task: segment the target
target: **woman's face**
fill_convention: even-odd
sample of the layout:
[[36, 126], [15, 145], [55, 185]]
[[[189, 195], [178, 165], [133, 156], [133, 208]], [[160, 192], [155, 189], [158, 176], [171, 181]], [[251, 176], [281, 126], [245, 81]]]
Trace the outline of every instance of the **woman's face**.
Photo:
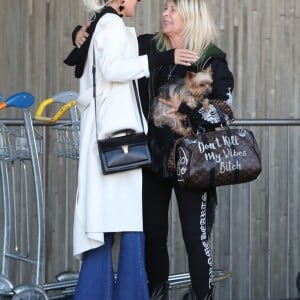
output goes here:
[[135, 11], [137, 3], [141, 1], [139, 0], [125, 0], [124, 4], [123, 4], [125, 8], [124, 9], [121, 13], [122, 13], [124, 17], [131, 17], [135, 15]]
[[183, 21], [181, 17], [179, 15], [176, 7], [173, 0], [168, 0], [165, 5], [164, 11], [162, 15], [162, 32], [168, 36], [180, 35], [182, 31], [183, 25]]

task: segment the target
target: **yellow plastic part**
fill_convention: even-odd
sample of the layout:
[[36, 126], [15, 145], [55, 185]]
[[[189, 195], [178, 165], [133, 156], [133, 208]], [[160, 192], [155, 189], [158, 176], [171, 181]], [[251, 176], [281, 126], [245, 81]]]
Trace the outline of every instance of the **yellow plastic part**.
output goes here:
[[41, 102], [35, 114], [35, 118], [36, 120], [45, 122], [54, 123], [58, 121], [70, 108], [76, 105], [76, 100], [73, 100], [68, 102], [62, 106], [56, 114], [52, 117], [42, 116], [43, 113], [46, 107], [54, 102], [53, 98], [48, 98]]

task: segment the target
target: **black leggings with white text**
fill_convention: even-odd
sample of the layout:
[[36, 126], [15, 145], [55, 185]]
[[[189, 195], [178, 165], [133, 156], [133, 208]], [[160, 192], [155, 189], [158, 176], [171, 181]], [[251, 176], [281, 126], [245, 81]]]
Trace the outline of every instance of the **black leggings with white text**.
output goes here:
[[167, 281], [169, 273], [169, 259], [167, 247], [168, 227], [168, 213], [172, 190], [174, 189], [176, 195], [180, 220], [181, 222], [182, 234], [188, 256], [189, 270], [191, 276], [192, 286], [199, 299], [204, 298], [210, 288], [212, 267], [212, 260], [208, 240], [207, 215], [208, 195], [207, 191], [187, 189], [180, 186], [175, 179], [166, 178], [162, 178], [148, 169], [143, 169], [143, 214], [145, 238], [145, 254], [146, 268], [149, 284], [150, 293], [157, 286]]

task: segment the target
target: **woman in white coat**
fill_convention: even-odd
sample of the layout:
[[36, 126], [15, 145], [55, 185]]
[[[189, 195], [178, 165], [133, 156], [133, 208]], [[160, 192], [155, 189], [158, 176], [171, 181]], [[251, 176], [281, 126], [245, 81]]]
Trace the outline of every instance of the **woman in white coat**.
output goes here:
[[[74, 299], [78, 300], [93, 299], [103, 300], [118, 299], [139, 300], [148, 299], [147, 281], [144, 268], [144, 246], [142, 220], [142, 179], [141, 170], [135, 170], [104, 176], [102, 174], [97, 147], [96, 128], [98, 138], [103, 138], [115, 131], [126, 128], [132, 128], [139, 132], [143, 130], [132, 85], [132, 80], [149, 75], [148, 56], [138, 56], [137, 40], [134, 29], [126, 27], [120, 15], [121, 11], [127, 17], [133, 16], [138, 0], [126, 0], [124, 4], [121, 0], [106, 1], [104, 8], [99, 1], [91, 0], [84, 0], [87, 8], [102, 15], [97, 24], [92, 38], [80, 83], [80, 91], [77, 103], [81, 116], [80, 157], [78, 175], [78, 186], [74, 225], [74, 255], [83, 260]], [[112, 245], [115, 232], [122, 232], [117, 279], [115, 283], [112, 261]], [[93, 94], [93, 52], [95, 52], [96, 78], [96, 118]], [[144, 119], [144, 128], [148, 127]]]
[[[83, 0], [85, 6], [96, 14], [93, 34], [89, 36], [90, 44], [85, 55], [83, 73], [80, 77], [80, 91], [77, 103], [81, 116], [80, 157], [78, 175], [78, 186], [74, 222], [74, 255], [78, 258], [83, 260], [74, 299], [79, 300], [91, 299], [96, 300], [142, 300], [149, 298], [144, 264], [144, 243], [142, 213], [142, 175], [141, 170], [134, 170], [103, 176], [97, 147], [96, 137], [103, 138], [115, 131], [126, 128], [132, 128], [139, 132], [143, 130], [132, 84], [133, 80], [149, 76], [149, 69], [163, 62], [167, 64], [172, 63], [189, 64], [197, 59], [196, 54], [186, 50], [171, 50], [152, 58], [146, 55], [138, 56], [138, 46], [135, 30], [126, 26], [121, 16], [130, 17], [134, 15], [138, 0], [106, 0], [102, 6], [100, 0]], [[115, 232], [122, 232], [118, 264], [117, 280], [114, 279], [114, 272], [112, 264], [112, 246]], [[93, 96], [93, 53], [95, 53], [96, 79], [96, 107]], [[143, 117], [144, 127], [147, 131], [147, 123]]]

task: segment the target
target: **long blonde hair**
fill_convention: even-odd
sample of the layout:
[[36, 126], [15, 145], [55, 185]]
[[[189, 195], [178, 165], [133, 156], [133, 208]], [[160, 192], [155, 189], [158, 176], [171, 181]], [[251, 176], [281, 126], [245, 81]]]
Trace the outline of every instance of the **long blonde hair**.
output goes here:
[[[184, 48], [192, 50], [196, 52], [201, 56], [205, 49], [212, 43], [215, 38], [216, 34], [215, 25], [213, 20], [208, 10], [205, 0], [173, 0], [179, 15], [183, 21], [183, 31], [181, 36], [182, 44]], [[158, 38], [158, 46], [159, 50], [169, 49], [172, 48], [169, 38], [163, 33], [159, 33]]]
[[88, 11], [93, 12], [98, 12], [106, 5], [111, 3], [115, 1], [116, 0], [82, 0], [84, 5]]

